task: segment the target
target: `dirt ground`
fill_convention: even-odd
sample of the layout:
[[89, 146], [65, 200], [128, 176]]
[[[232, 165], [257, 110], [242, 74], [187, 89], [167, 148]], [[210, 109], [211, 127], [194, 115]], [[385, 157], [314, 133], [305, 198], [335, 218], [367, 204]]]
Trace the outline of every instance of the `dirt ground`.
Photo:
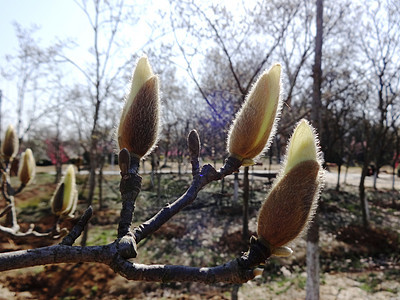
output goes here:
[[[350, 169], [340, 192], [335, 192], [337, 174], [332, 167], [326, 175], [327, 182], [320, 206], [321, 229], [320, 234], [321, 260], [321, 299], [341, 299], [345, 300], [370, 299], [400, 299], [400, 255], [398, 250], [400, 243], [400, 178], [396, 178], [396, 191], [391, 191], [393, 177], [388, 173], [381, 173], [377, 181], [378, 191], [369, 188], [367, 192], [370, 204], [372, 227], [366, 231], [360, 224], [360, 212], [358, 208], [357, 189], [359, 176], [356, 169]], [[289, 258], [271, 258], [265, 268], [263, 275], [239, 287], [225, 284], [208, 285], [189, 283], [172, 283], [168, 284], [133, 282], [113, 273], [107, 266], [99, 264], [67, 264], [44, 266], [8, 271], [0, 273], [0, 299], [229, 299], [237, 292], [238, 299], [304, 299], [306, 278], [305, 267], [305, 255], [306, 243], [304, 239], [299, 239], [291, 246], [295, 253]], [[175, 217], [140, 246], [138, 261], [142, 263], [158, 263], [209, 266], [222, 263], [238, 256], [247, 246], [241, 239], [241, 203], [230, 203], [232, 196], [231, 184], [229, 180], [221, 203], [220, 186], [216, 185], [204, 190], [195, 204]], [[27, 226], [36, 219], [43, 229], [52, 225], [53, 220], [46, 205], [37, 199], [34, 206], [31, 199], [44, 198], [55, 188], [48, 177], [43, 181], [28, 189], [23, 197], [18, 198], [21, 226]], [[186, 180], [175, 177], [162, 181], [163, 199], [158, 199], [151, 187], [150, 176], [144, 176], [143, 194], [138, 199], [136, 215], [138, 222], [154, 214], [162, 203], [170, 201], [170, 197], [185, 190]], [[106, 210], [97, 210], [93, 219], [90, 234], [89, 244], [105, 244], [115, 239], [120, 202], [108, 201]], [[257, 211], [269, 184], [254, 177], [251, 182], [253, 199], [250, 211], [249, 231], [255, 232]], [[0, 235], [0, 252], [23, 249], [55, 243], [51, 241], [15, 241]], [[372, 187], [373, 179], [368, 176], [366, 186]], [[261, 165], [254, 171], [270, 171]], [[118, 179], [110, 178], [110, 184], [116, 186]], [[109, 168], [109, 176], [118, 171]], [[81, 212], [85, 201], [80, 201]], [[115, 198], [110, 191], [110, 199]]]

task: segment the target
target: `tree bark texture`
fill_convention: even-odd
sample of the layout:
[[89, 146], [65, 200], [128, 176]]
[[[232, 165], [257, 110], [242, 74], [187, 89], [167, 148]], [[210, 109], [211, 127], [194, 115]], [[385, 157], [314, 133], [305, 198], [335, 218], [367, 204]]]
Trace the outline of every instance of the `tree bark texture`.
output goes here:
[[[311, 116], [312, 121], [317, 132], [321, 133], [321, 120], [320, 116], [321, 100], [321, 93], [322, 71], [321, 65], [322, 57], [323, 29], [323, 0], [316, 0], [316, 25], [317, 29], [315, 41], [315, 57], [313, 69], [313, 94]], [[306, 254], [307, 268], [306, 295], [306, 300], [315, 300], [319, 299], [319, 231], [318, 218], [314, 216], [314, 220], [309, 229], [307, 236], [307, 256]]]

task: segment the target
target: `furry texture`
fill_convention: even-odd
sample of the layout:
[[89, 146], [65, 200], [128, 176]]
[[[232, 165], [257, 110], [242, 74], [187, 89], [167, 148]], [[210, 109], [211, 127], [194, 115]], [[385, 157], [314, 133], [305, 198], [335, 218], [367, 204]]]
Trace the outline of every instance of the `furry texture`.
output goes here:
[[198, 134], [196, 130], [192, 130], [189, 134], [187, 140], [190, 155], [198, 157], [200, 153], [200, 139]]
[[72, 214], [76, 208], [77, 202], [77, 198], [78, 194], [76, 188], [75, 175], [75, 171], [73, 165], [69, 165], [66, 171], [66, 173], [62, 180], [58, 186], [51, 200], [51, 204], [53, 213], [57, 215], [65, 215]]
[[118, 130], [118, 144], [120, 149], [126, 148], [130, 153], [135, 155], [140, 158], [149, 154], [157, 142], [159, 134], [159, 122], [160, 106], [158, 77], [154, 75], [144, 83], [137, 93], [135, 98], [126, 110], [125, 117], [121, 116], [121, 121]]
[[292, 168], [299, 163], [303, 161], [312, 160], [316, 160], [321, 161], [321, 158], [319, 157], [320, 153], [318, 149], [319, 146], [315, 131], [311, 125], [305, 119], [301, 119], [296, 126], [290, 141], [297, 141], [295, 142], [289, 142], [286, 152], [286, 161], [284, 173], [288, 172]]
[[21, 158], [21, 162], [19, 165], [18, 174], [19, 180], [25, 185], [27, 185], [34, 179], [35, 175], [36, 165], [31, 149], [28, 148], [22, 155]]
[[6, 131], [4, 141], [3, 141], [1, 149], [2, 153], [5, 157], [5, 158], [10, 159], [14, 157], [18, 152], [19, 146], [19, 141], [15, 131], [12, 125], [9, 125]]
[[133, 74], [129, 93], [126, 98], [126, 103], [124, 107], [121, 115], [121, 119], [125, 118], [127, 112], [135, 99], [137, 94], [146, 81], [151, 78], [154, 74], [146, 56], [144, 56], [139, 59], [137, 63]]
[[274, 248], [282, 246], [297, 238], [304, 230], [315, 212], [320, 189], [320, 166], [318, 162], [314, 160], [308, 160], [298, 164], [287, 173], [278, 179], [261, 208], [258, 220], [257, 234], [266, 243]]
[[271, 142], [271, 138], [274, 135], [281, 108], [280, 91], [281, 79], [280, 81], [281, 65], [275, 64], [272, 68], [261, 75], [253, 86], [244, 103], [240, 110], [237, 114], [228, 134], [228, 152], [233, 156], [244, 161], [244, 165], [251, 164], [253, 160], [269, 147]]
[[260, 239], [273, 248], [282, 246], [299, 237], [308, 227], [309, 223], [313, 216], [317, 207], [317, 201], [324, 183], [324, 171], [322, 168], [323, 161], [319, 146], [319, 143], [314, 128], [304, 119], [298, 122], [288, 144], [286, 152], [285, 163], [268, 196], [261, 208], [258, 220], [258, 227], [257, 231]]

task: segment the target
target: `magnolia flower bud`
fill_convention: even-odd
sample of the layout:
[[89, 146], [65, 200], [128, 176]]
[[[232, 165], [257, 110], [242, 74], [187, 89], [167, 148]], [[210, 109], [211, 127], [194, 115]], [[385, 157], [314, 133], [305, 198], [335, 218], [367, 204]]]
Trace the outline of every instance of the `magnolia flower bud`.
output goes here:
[[200, 153], [200, 139], [198, 134], [196, 130], [192, 130], [189, 134], [187, 140], [188, 147], [189, 149], [189, 153], [191, 157], [198, 157]]
[[126, 99], [125, 105], [123, 109], [117, 134], [119, 147], [120, 149], [127, 148], [129, 152], [139, 158], [143, 157], [149, 154], [157, 141], [159, 132], [159, 117], [160, 103], [159, 94], [158, 77], [154, 75], [148, 62], [147, 57], [143, 57], [139, 59], [133, 75], [130, 92]]
[[53, 213], [57, 215], [62, 215], [64, 216], [69, 215], [71, 216], [74, 212], [76, 208], [77, 203], [78, 193], [76, 189], [75, 177], [75, 173], [73, 165], [69, 165], [66, 171], [66, 173], [62, 180], [58, 186], [51, 200], [51, 204]]
[[282, 257], [286, 257], [290, 256], [293, 252], [293, 250], [288, 247], [284, 246], [281, 247], [273, 248], [271, 254], [277, 256]]
[[1, 149], [2, 153], [7, 161], [12, 159], [15, 157], [18, 152], [19, 147], [19, 143], [18, 138], [14, 129], [12, 125], [9, 125], [6, 131], [4, 141], [3, 141]]
[[21, 161], [19, 166], [18, 175], [19, 179], [24, 186], [28, 185], [33, 179], [35, 175], [36, 167], [35, 159], [34, 159], [32, 151], [28, 148], [21, 156]]
[[[318, 142], [312, 127], [305, 120], [301, 120], [297, 126], [290, 140], [288, 147], [285, 165], [262, 206], [258, 218], [258, 226], [257, 231], [260, 241], [271, 248], [274, 255], [274, 249], [285, 245], [299, 236], [306, 228], [316, 209], [319, 195], [323, 180], [323, 174], [319, 152]], [[275, 251], [277, 255], [281, 255], [287, 252], [282, 248]]]
[[270, 136], [274, 135], [277, 121], [281, 106], [280, 103], [280, 80], [281, 68], [280, 64], [276, 64], [267, 71], [262, 74], [252, 88], [240, 110], [236, 116], [232, 126], [228, 135], [228, 143], [227, 147], [230, 155], [241, 160], [244, 166], [254, 164], [254, 159], [261, 154], [264, 150], [268, 148], [271, 142]]

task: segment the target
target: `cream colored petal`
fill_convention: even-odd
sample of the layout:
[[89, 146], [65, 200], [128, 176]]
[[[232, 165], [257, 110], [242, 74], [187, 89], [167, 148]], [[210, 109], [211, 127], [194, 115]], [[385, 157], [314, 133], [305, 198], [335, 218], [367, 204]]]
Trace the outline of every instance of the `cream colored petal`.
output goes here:
[[316, 137], [313, 129], [307, 121], [303, 119], [298, 124], [290, 140], [288, 149], [286, 165], [285, 166], [284, 173], [289, 172], [293, 167], [302, 162], [309, 160], [313, 160], [317, 161], [317, 150]]

